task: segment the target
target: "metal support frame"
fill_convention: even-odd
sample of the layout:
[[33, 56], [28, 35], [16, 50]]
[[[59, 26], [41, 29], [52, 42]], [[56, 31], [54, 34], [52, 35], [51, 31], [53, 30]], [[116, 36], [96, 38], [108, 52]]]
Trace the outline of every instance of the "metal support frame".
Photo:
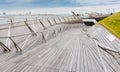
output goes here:
[[20, 44], [22, 50], [24, 48], [28, 41], [31, 36], [32, 35], [28, 35], [27, 38], [23, 41], [24, 42]]
[[59, 22], [62, 23], [61, 19], [58, 17]]
[[25, 22], [24, 20], [25, 24], [32, 34], [34, 36], [36, 36], [37, 35], [28, 24], [26, 20]]
[[20, 50], [20, 54], [22, 54], [22, 50], [15, 42], [10, 36], [9, 38], [12, 42], [17, 51], [15, 52], [19, 52]]
[[49, 19], [48, 17], [47, 20], [49, 23], [51, 27], [52, 25], [52, 24], [50, 20]]
[[43, 30], [48, 29], [46, 27], [40, 19], [39, 20], [39, 21], [43, 27], [45, 29]]
[[70, 21], [69, 17], [67, 17], [67, 20]]
[[56, 25], [57, 23], [57, 22], [55, 18], [53, 18], [53, 19], [55, 23]]
[[45, 36], [44, 35], [42, 31], [41, 33], [42, 37], [42, 41], [45, 42], [46, 42]]
[[11, 51], [5, 44], [0, 41], [0, 44], [4, 51], [5, 52], [9, 51], [10, 52]]
[[59, 31], [62, 32], [62, 29], [61, 26]]
[[14, 24], [12, 19], [10, 19], [11, 24], [11, 28], [14, 27]]
[[53, 34], [56, 38], [57, 35], [56, 30], [53, 30]]
[[62, 17], [64, 21], [65, 23], [66, 21], [64, 17]]

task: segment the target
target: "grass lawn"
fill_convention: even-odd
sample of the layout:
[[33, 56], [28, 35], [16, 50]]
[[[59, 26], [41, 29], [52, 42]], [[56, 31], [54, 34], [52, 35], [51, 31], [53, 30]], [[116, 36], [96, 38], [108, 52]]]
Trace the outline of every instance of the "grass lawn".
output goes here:
[[120, 12], [118, 13], [117, 13], [106, 18], [98, 22], [100, 24], [101, 24], [108, 29], [115, 35], [119, 38], [120, 38]]

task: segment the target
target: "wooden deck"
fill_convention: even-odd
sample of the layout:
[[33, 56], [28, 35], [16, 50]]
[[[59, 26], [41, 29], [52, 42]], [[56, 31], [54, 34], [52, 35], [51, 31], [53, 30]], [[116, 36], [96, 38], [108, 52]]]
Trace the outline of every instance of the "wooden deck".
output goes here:
[[[31, 40], [32, 42], [26, 46], [23, 50], [23, 54], [21, 55], [17, 54], [13, 51], [8, 53], [2, 53], [1, 51], [0, 58], [0, 72], [119, 72], [120, 70], [120, 55], [112, 52], [108, 53], [97, 46], [93, 39], [87, 35], [83, 28], [75, 28], [68, 30], [61, 33], [58, 36], [47, 41], [46, 43], [40, 44], [39, 37], [35, 37], [35, 38]], [[108, 31], [101, 27], [100, 28], [105, 30], [105, 31], [98, 29], [96, 33], [97, 33], [96, 37], [97, 37], [100, 43], [104, 44], [113, 48], [118, 51], [120, 50], [120, 43], [119, 39], [115, 40], [116, 41], [110, 42], [104, 36], [108, 33], [109, 33]], [[90, 36], [91, 36], [95, 35], [94, 32], [96, 28], [94, 28], [89, 30]], [[111, 54], [112, 54], [116, 57], [113, 57]], [[101, 52], [99, 54], [98, 50]], [[98, 49], [96, 48], [100, 48]]]

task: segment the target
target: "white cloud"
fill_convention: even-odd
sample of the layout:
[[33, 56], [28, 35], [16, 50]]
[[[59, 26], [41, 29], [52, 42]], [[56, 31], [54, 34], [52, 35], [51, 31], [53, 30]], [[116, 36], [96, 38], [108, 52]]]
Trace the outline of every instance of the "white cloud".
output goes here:
[[7, 3], [15, 2], [16, 3], [20, 3], [18, 2], [23, 3], [32, 2], [34, 0], [6, 0]]
[[28, 10], [13, 10], [15, 11], [11, 11], [5, 12], [8, 14], [24, 14], [28, 13]]
[[38, 13], [45, 14], [52, 14], [50, 13], [55, 14], [71, 14], [71, 11], [76, 11], [74, 12], [79, 13], [92, 12], [98, 12], [105, 13], [114, 12], [112, 11], [116, 12], [120, 11], [120, 4], [116, 4], [118, 5], [106, 5], [100, 6], [102, 5], [97, 6], [93, 6], [79, 7], [68, 7], [54, 8], [37, 8], [30, 10], [33, 12], [31, 13], [38, 14]]
[[70, 7], [63, 7], [59, 8], [37, 8], [30, 10], [34, 12], [32, 13], [36, 13], [47, 14], [52, 14], [50, 13], [55, 14], [64, 14], [69, 13], [74, 9]]
[[29, 10], [22, 10], [10, 11], [6, 13], [9, 14], [24, 14], [29, 12], [30, 10], [32, 13], [33, 14], [71, 14], [71, 11], [76, 11], [74, 12], [81, 14], [79, 13], [93, 12], [109, 13], [115, 11], [113, 12], [117, 12], [120, 11], [120, 4], [116, 4], [118, 5], [109, 5], [97, 6], [93, 6], [79, 7], [68, 7], [54, 8], [36, 8]]
[[[98, 5], [105, 4], [103, 5], [108, 4], [119, 4], [120, 2], [119, 0], [70, 0], [73, 1], [80, 4], [85, 5]], [[69, 1], [69, 0], [68, 0], [68, 1]]]
[[0, 11], [0, 14], [2, 14], [2, 11]]
[[91, 6], [82, 7], [80, 8], [79, 6], [76, 10], [76, 13], [81, 13], [92, 12], [96, 12], [105, 13], [118, 12], [120, 11], [120, 4], [115, 4], [117, 5], [105, 5]]

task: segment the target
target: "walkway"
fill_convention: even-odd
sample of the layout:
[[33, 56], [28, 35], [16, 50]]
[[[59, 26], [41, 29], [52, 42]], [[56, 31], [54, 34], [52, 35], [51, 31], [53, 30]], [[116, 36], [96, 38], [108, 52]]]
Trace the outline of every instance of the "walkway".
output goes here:
[[[47, 41], [46, 43], [40, 44], [39, 39], [39, 37], [34, 38], [34, 40], [23, 49], [23, 54], [21, 55], [17, 54], [13, 52], [7, 53], [1, 53], [0, 56], [0, 72], [119, 72], [120, 70], [120, 55], [117, 53], [112, 52], [108, 53], [97, 45], [96, 42], [98, 42], [98, 41], [93, 39], [92, 37], [95, 37], [95, 36], [94, 36], [96, 32], [96, 36], [96, 38], [99, 40], [99, 43], [105, 44], [105, 46], [108, 45], [108, 47], [111, 47], [118, 51], [119, 49], [116, 47], [119, 47], [120, 48], [120, 42], [119, 40], [115, 40], [116, 45], [115, 46], [111, 45], [113, 43], [111, 42], [105, 38], [104, 39], [104, 34], [110, 33], [107, 30], [100, 26], [98, 27], [100, 27], [98, 31], [96, 27], [95, 27], [88, 29], [91, 31], [85, 32], [83, 28], [74, 28], [63, 32], [58, 35], [58, 36]], [[99, 37], [97, 37], [98, 34]], [[96, 31], [95, 33], [95, 29]], [[103, 31], [104, 30], [106, 31]], [[116, 57], [113, 57], [114, 56]]]

